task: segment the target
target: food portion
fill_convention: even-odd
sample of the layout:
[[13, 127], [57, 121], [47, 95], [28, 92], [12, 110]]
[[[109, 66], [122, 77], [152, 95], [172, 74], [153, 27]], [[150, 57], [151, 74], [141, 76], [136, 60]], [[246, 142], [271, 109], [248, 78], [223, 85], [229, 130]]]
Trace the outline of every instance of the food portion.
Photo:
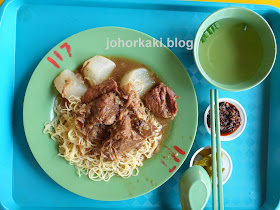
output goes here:
[[[242, 122], [242, 119], [241, 119], [239, 110], [232, 104], [228, 102], [220, 102], [219, 104], [220, 124], [220, 132], [222, 136], [226, 136], [231, 134], [235, 132], [238, 129]], [[207, 115], [207, 124], [209, 128], [211, 127], [210, 124], [210, 109]]]
[[[199, 152], [199, 155], [203, 156], [202, 157], [202, 158], [194, 163], [194, 165], [199, 165], [203, 167], [207, 172], [211, 179], [212, 177], [212, 159], [211, 148], [206, 148], [208, 149], [203, 149], [203, 150]], [[221, 153], [221, 158], [223, 158], [223, 153]], [[226, 168], [222, 168], [222, 173], [225, 169]]]
[[[54, 81], [55, 86], [60, 94], [55, 101], [54, 110], [57, 116], [50, 122], [45, 124], [44, 133], [50, 134], [51, 138], [57, 142], [59, 147], [59, 155], [65, 158], [70, 164], [75, 166], [78, 171], [79, 175], [85, 174], [91, 179], [95, 181], [103, 180], [108, 182], [112, 176], [116, 175], [126, 178], [138, 174], [138, 167], [143, 166], [143, 161], [147, 158], [151, 158], [158, 147], [164, 136], [170, 119], [175, 117], [177, 113], [176, 95], [170, 88], [165, 85], [147, 68], [142, 65], [130, 60], [122, 58], [111, 58], [113, 61], [101, 56], [96, 56], [84, 63], [81, 73], [78, 70], [74, 73], [68, 70], [63, 71]], [[109, 67], [110, 63], [114, 63], [115, 67], [108, 76], [100, 75], [100, 70]], [[91, 71], [91, 76], [84, 71]], [[100, 77], [94, 79], [95, 73]], [[91, 83], [88, 76], [95, 82]]]
[[64, 71], [60, 73], [58, 77], [54, 80], [54, 84], [56, 88], [61, 95], [62, 97], [67, 99], [71, 96], [80, 97], [87, 91], [87, 87], [84, 83], [84, 82], [79, 76], [79, 75], [74, 74], [72, 71], [68, 70], [64, 70]]
[[121, 81], [121, 85], [124, 86], [128, 84], [130, 84], [134, 87], [133, 88], [138, 94], [141, 98], [148, 90], [152, 89], [151, 88], [155, 83], [155, 81], [151, 78], [147, 69], [143, 68], [137, 68], [139, 69], [135, 69], [126, 74], [125, 75]]
[[89, 81], [90, 85], [97, 85], [99, 84], [107, 78], [109, 77], [109, 76], [112, 72], [115, 69], [116, 65], [114, 62], [107, 58], [106, 57], [97, 55], [90, 59], [84, 62], [81, 73], [83, 73], [85, 79]]
[[116, 81], [115, 81], [112, 79], [108, 79], [106, 80], [100, 84], [95, 86], [90, 87], [82, 97], [82, 99], [81, 99], [83, 103], [89, 103], [89, 102], [94, 100], [97, 98], [98, 98], [104, 94], [105, 94], [112, 91], [113, 92], [117, 92], [117, 88], [118, 88]]
[[162, 83], [160, 83], [160, 84], [147, 94], [145, 98], [146, 104], [147, 107], [156, 115], [160, 117], [167, 118], [171, 118], [173, 119], [176, 115], [178, 110], [177, 105], [176, 99], [179, 98], [171, 89]]
[[137, 93], [133, 90], [131, 85], [129, 84], [123, 87], [118, 87], [116, 82], [112, 79], [107, 79], [98, 85], [90, 88], [88, 90], [82, 98], [81, 103], [74, 114], [77, 120], [76, 124], [78, 129], [83, 133], [86, 138], [98, 143], [99, 148], [98, 151], [103, 158], [111, 160], [115, 160], [125, 152], [135, 146], [136, 146], [149, 137], [153, 136], [153, 130], [157, 129], [156, 123], [152, 117], [145, 108]]

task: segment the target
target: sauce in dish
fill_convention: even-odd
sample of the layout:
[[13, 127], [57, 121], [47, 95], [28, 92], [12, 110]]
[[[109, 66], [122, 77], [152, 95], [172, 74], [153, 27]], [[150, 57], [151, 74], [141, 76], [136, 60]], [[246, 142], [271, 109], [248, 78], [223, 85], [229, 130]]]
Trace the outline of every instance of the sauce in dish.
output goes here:
[[[206, 148], [208, 149], [202, 149], [204, 150], [200, 151], [198, 155], [202, 156], [202, 158], [194, 163], [194, 165], [199, 165], [203, 167], [207, 172], [211, 179], [212, 177], [212, 159], [211, 148]], [[223, 153], [221, 153], [221, 158], [223, 158]], [[222, 173], [225, 169], [226, 168], [222, 168]]]
[[[228, 102], [221, 102], [219, 103], [220, 123], [220, 130], [221, 136], [227, 136], [233, 133], [238, 129], [242, 122], [242, 119], [241, 119], [239, 110], [232, 104]], [[210, 109], [207, 115], [207, 124], [209, 128], [211, 127], [210, 124]]]

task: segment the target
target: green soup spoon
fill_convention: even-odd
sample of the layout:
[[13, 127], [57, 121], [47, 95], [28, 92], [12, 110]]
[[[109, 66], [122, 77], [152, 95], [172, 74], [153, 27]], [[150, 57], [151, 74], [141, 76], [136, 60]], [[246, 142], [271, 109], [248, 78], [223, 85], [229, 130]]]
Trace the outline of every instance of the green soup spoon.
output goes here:
[[204, 208], [210, 196], [211, 192], [211, 181], [209, 176], [204, 168], [200, 166], [196, 165], [188, 169], [182, 176], [179, 183], [179, 192], [181, 205], [183, 210], [200, 210]]

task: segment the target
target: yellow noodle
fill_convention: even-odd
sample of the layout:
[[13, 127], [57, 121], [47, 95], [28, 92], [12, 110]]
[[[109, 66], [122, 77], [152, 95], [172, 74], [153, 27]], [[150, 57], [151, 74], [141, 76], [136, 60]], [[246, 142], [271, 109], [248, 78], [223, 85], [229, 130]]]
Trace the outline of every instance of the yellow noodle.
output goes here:
[[79, 176], [86, 175], [93, 181], [109, 181], [111, 177], [117, 175], [127, 179], [131, 176], [137, 176], [139, 172], [138, 167], [142, 167], [144, 158], [151, 158], [158, 145], [159, 141], [162, 137], [160, 133], [162, 126], [145, 108], [143, 104], [141, 104], [141, 110], [138, 114], [139, 118], [146, 120], [152, 123], [156, 128], [153, 135], [143, 141], [141, 147], [135, 148], [118, 157], [119, 158], [113, 161], [102, 158], [98, 152], [89, 153], [93, 148], [97, 148], [97, 145], [83, 138], [83, 136], [75, 125], [75, 120], [72, 114], [72, 111], [77, 111], [79, 108], [80, 99], [72, 96], [68, 99], [70, 101], [64, 103], [61, 97], [56, 98], [54, 106], [54, 112], [56, 113], [56, 117], [50, 122], [46, 124], [42, 133], [49, 134], [51, 138], [58, 143], [59, 151], [58, 155], [64, 158], [68, 161], [70, 165], [74, 165], [76, 167]]

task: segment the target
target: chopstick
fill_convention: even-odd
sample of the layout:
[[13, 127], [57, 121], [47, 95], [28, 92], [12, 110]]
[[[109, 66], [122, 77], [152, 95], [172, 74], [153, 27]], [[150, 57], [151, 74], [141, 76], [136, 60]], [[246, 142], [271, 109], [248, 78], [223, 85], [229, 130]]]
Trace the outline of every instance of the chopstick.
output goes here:
[[212, 191], [213, 195], [212, 196], [213, 210], [217, 210], [217, 181], [216, 176], [217, 178], [216, 161], [216, 148], [215, 129], [215, 112], [214, 105], [215, 101], [214, 96], [214, 90], [211, 89], [210, 92], [210, 106], [211, 114], [210, 112], [211, 126], [211, 142], [212, 160]]
[[211, 140], [212, 162], [212, 186], [213, 194], [212, 198], [213, 204], [213, 209], [216, 210], [218, 209], [217, 200], [217, 166], [218, 168], [218, 184], [219, 204], [219, 208], [220, 210], [224, 210], [223, 192], [222, 177], [221, 155], [221, 151], [220, 132], [220, 124], [219, 109], [218, 94], [218, 90], [216, 89], [214, 90], [210, 90], [210, 95], [211, 115]]
[[218, 175], [218, 184], [219, 200], [219, 204], [220, 208], [218, 209], [223, 210], [224, 208], [223, 193], [222, 176], [222, 166], [221, 153], [221, 149], [220, 132], [220, 123], [219, 108], [218, 95], [218, 91], [219, 90], [215, 89], [215, 101], [216, 107], [215, 105], [216, 125], [216, 131], [217, 149], [217, 157]]

